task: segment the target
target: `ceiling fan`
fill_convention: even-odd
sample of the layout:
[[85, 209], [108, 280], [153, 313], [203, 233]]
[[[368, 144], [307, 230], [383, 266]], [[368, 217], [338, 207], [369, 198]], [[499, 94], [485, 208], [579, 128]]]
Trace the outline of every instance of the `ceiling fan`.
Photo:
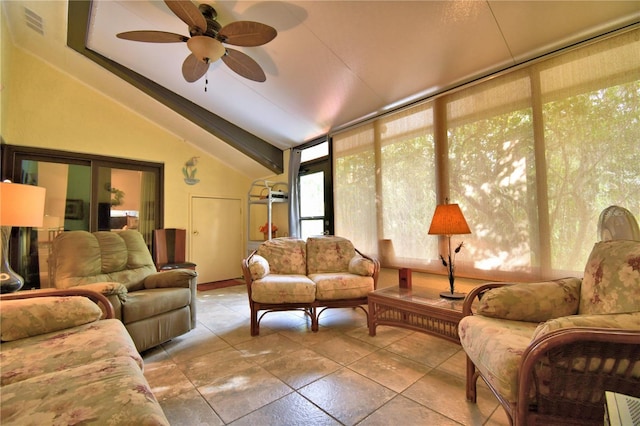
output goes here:
[[182, 72], [186, 82], [194, 82], [198, 80], [207, 72], [210, 63], [222, 59], [224, 63], [236, 73], [248, 79], [259, 82], [266, 81], [265, 73], [257, 62], [243, 52], [225, 47], [222, 43], [247, 47], [259, 46], [267, 43], [276, 37], [277, 31], [270, 26], [261, 23], [250, 21], [239, 21], [233, 22], [223, 27], [216, 21], [217, 13], [214, 8], [207, 4], [202, 4], [197, 7], [189, 0], [165, 0], [166, 4], [175, 15], [188, 25], [190, 37], [174, 33], [150, 30], [129, 31], [117, 34], [117, 38], [143, 42], [163, 43], [186, 42], [191, 53], [185, 60], [182, 66]]

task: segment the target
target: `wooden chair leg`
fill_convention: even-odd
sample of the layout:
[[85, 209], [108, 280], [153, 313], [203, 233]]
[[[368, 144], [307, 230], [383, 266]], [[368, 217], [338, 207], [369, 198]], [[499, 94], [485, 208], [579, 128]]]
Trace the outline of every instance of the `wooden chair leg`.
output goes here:
[[478, 377], [475, 372], [475, 366], [468, 356], [466, 358], [466, 397], [469, 402], [476, 403], [477, 397], [477, 381]]
[[251, 326], [250, 324], [251, 330], [251, 336], [255, 336], [259, 335], [258, 309], [257, 308], [254, 303], [251, 303], [250, 309], [251, 313]]

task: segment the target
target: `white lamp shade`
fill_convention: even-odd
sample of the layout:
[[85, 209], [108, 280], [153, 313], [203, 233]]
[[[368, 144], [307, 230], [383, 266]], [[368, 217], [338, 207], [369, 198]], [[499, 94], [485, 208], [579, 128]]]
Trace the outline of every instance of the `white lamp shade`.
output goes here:
[[221, 58], [225, 53], [225, 47], [217, 40], [207, 36], [194, 36], [187, 41], [187, 47], [195, 56], [198, 60], [207, 64], [214, 62]]
[[35, 227], [41, 227], [43, 223], [45, 198], [46, 188], [29, 185], [6, 182], [0, 182], [0, 226]]

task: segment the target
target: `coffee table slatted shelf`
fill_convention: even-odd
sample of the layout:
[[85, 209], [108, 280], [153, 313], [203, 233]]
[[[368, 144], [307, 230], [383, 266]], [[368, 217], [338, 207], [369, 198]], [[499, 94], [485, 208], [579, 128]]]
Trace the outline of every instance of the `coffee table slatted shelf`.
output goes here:
[[463, 317], [462, 312], [463, 300], [453, 300], [441, 298], [438, 291], [422, 288], [403, 288], [397, 286], [379, 289], [369, 294], [368, 299], [370, 320], [369, 327], [369, 334], [375, 337], [377, 325], [395, 326], [431, 334], [459, 344], [459, 338], [457, 329], [459, 321]]

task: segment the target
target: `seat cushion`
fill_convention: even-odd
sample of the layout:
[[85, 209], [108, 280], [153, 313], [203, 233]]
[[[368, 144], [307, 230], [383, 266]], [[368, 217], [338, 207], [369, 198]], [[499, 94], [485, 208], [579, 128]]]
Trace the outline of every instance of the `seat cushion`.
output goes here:
[[57, 425], [80, 424], [111, 425], [120, 424], [143, 425], [168, 425], [169, 423], [136, 362], [129, 357], [111, 357], [66, 370], [60, 370], [3, 386], [1, 394], [1, 412], [3, 424], [43, 424]]
[[125, 356], [134, 360], [142, 370], [143, 361], [127, 331], [119, 320], [113, 319], [107, 319], [63, 330], [9, 342], [5, 342], [0, 345], [0, 382], [2, 386], [21, 381], [40, 375], [89, 363], [101, 359], [117, 356]]
[[636, 312], [640, 311], [640, 253], [640, 241], [620, 240], [614, 240], [596, 243], [593, 248], [586, 266], [581, 291], [579, 314], [600, 314]]
[[191, 301], [191, 291], [187, 288], [156, 288], [136, 291], [128, 293], [127, 301], [122, 304], [122, 321], [127, 324], [178, 309], [189, 305]]
[[538, 324], [536, 323], [498, 319], [475, 315], [465, 317], [460, 321], [458, 330], [461, 344], [468, 357], [482, 374], [501, 395], [511, 402], [515, 402], [517, 397], [518, 383], [518, 370], [522, 354], [529, 344]]
[[316, 286], [314, 282], [305, 275], [283, 275], [269, 274], [261, 279], [254, 281], [251, 286], [251, 297], [253, 301], [261, 303], [310, 303], [315, 300]]
[[372, 277], [343, 272], [341, 273], [333, 273], [313, 274], [308, 277], [316, 283], [316, 298], [319, 300], [329, 300], [352, 299], [366, 297], [368, 293], [374, 290], [374, 281]]

